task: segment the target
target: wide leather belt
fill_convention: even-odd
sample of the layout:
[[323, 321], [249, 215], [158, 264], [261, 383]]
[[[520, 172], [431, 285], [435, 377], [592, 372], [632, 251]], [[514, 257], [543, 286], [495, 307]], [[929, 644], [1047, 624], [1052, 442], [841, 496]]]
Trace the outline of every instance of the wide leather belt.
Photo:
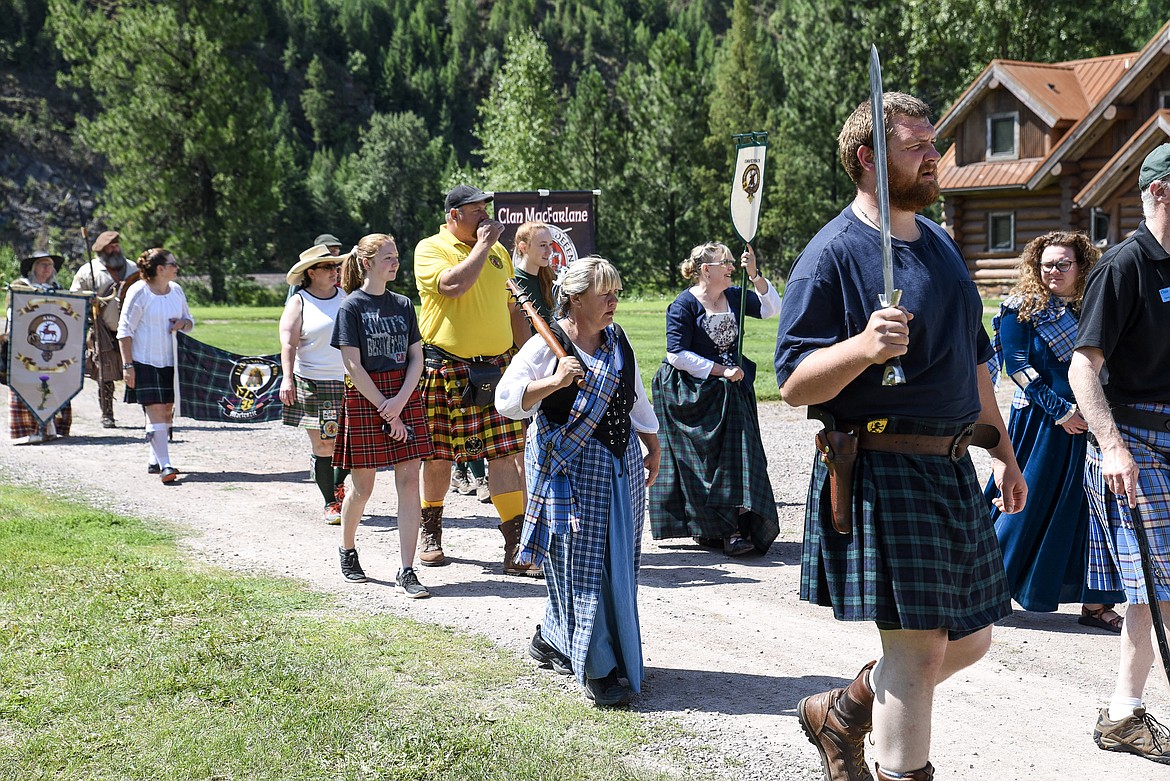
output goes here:
[[971, 445], [988, 449], [996, 446], [1000, 440], [998, 430], [986, 424], [970, 424], [953, 437], [888, 433], [876, 433], [861, 429], [859, 433], [859, 449], [913, 455], [947, 456], [954, 461], [961, 459]]

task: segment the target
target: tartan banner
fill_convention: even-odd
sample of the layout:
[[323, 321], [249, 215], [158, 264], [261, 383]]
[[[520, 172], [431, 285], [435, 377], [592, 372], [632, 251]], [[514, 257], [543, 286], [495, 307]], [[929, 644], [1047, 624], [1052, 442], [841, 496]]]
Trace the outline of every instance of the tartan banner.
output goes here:
[[237, 355], [203, 343], [179, 331], [177, 335], [177, 415], [198, 420], [231, 423], [256, 423], [280, 420], [282, 408], [278, 395], [282, 372], [278, 355], [248, 357]]
[[87, 323], [88, 297], [61, 291], [28, 290], [9, 287], [11, 306], [8, 381], [13, 393], [21, 399], [41, 426], [46, 425], [83, 387], [84, 352]]

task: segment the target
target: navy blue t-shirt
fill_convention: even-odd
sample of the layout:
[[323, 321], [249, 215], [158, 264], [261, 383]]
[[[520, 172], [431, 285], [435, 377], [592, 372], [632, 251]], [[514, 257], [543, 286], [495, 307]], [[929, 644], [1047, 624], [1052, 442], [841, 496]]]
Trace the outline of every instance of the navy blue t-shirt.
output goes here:
[[[882, 386], [882, 365], [870, 366], [824, 406], [840, 420], [858, 421], [876, 417], [911, 417], [963, 424], [976, 420], [980, 411], [977, 371], [992, 357], [991, 343], [982, 325], [982, 303], [955, 242], [933, 221], [917, 217], [921, 237], [913, 242], [893, 239], [894, 282], [903, 292], [900, 304], [915, 316], [909, 323], [909, 351], [900, 358], [907, 380], [903, 386]], [[884, 290], [879, 231], [863, 223], [848, 206], [813, 238], [798, 258], [787, 282], [780, 316], [775, 362], [776, 376], [780, 387], [808, 355], [862, 333]]]
[[414, 307], [408, 298], [388, 290], [380, 296], [373, 296], [358, 288], [350, 294], [340, 307], [331, 342], [334, 348], [345, 346], [359, 347], [362, 367], [369, 373], [404, 370], [406, 366], [408, 347], [421, 339]]

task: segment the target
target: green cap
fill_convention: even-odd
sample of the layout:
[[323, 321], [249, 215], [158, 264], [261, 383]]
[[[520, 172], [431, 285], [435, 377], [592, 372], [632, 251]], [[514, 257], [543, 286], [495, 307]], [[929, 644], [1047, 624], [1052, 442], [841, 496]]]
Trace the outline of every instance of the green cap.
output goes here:
[[1152, 182], [1170, 179], [1170, 143], [1163, 143], [1147, 155], [1141, 166], [1138, 183], [1140, 191], [1144, 191]]

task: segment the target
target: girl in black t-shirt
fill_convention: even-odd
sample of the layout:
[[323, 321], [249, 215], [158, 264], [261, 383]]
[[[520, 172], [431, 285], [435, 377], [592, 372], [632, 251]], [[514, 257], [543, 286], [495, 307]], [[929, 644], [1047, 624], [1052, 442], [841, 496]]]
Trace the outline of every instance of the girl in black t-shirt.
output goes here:
[[394, 238], [382, 233], [363, 237], [342, 263], [342, 286], [349, 295], [339, 311], [331, 343], [341, 351], [347, 374], [344, 413], [335, 446], [334, 464], [350, 470], [354, 489], [346, 494], [342, 507], [342, 544], [339, 550], [342, 574], [350, 582], [365, 582], [367, 578], [359, 563], [355, 543], [356, 530], [373, 489], [377, 468], [393, 465], [397, 492], [401, 567], [396, 578], [397, 588], [412, 599], [430, 595], [418, 580], [413, 567], [420, 517], [419, 473], [421, 460], [433, 453], [418, 386], [423, 367], [421, 338], [411, 300], [386, 289], [395, 278], [400, 264]]

